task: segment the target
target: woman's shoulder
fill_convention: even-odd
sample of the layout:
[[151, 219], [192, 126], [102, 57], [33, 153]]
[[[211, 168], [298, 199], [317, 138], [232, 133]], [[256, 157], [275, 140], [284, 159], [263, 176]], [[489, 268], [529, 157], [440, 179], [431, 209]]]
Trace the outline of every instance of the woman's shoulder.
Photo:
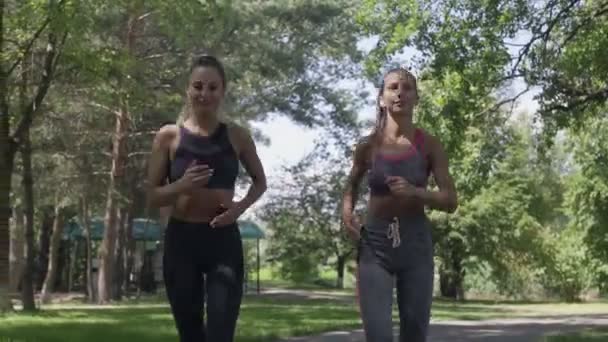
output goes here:
[[221, 123], [225, 125], [228, 133], [231, 138], [231, 139], [235, 139], [241, 142], [245, 140], [251, 139], [251, 135], [249, 129], [243, 125], [233, 121], [222, 121]]
[[356, 141], [355, 146], [354, 144], [353, 150], [355, 161], [367, 165], [371, 157], [371, 154], [373, 143], [374, 136], [370, 134], [362, 137]]
[[243, 125], [240, 124], [233, 121], [221, 121], [226, 127], [228, 139], [238, 155], [243, 151], [255, 149], [255, 143], [253, 139], [249, 129]]
[[416, 127], [417, 132], [420, 136], [422, 143], [431, 147], [438, 145], [441, 145], [440, 139], [434, 134], [425, 129], [421, 127]]
[[179, 128], [177, 124], [173, 123], [164, 123], [158, 130], [155, 137], [155, 141], [162, 146], [165, 147], [171, 144], [178, 134]]

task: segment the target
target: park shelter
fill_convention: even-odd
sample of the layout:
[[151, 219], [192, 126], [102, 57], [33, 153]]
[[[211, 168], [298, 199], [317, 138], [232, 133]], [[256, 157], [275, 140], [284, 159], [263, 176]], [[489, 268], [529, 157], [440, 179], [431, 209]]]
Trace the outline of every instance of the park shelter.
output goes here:
[[[133, 221], [131, 238], [136, 241], [144, 251], [151, 251], [156, 249], [158, 244], [163, 238], [164, 227], [157, 220], [142, 218], [135, 218]], [[258, 294], [260, 290], [260, 240], [265, 238], [265, 233], [257, 224], [249, 220], [238, 220], [241, 237], [244, 240], [256, 240], [256, 283]], [[69, 242], [81, 240], [85, 240], [85, 229], [75, 220], [69, 220], [64, 227], [62, 239]], [[103, 239], [104, 227], [104, 222], [103, 218], [97, 217], [90, 220], [91, 240], [95, 241], [99, 241]]]

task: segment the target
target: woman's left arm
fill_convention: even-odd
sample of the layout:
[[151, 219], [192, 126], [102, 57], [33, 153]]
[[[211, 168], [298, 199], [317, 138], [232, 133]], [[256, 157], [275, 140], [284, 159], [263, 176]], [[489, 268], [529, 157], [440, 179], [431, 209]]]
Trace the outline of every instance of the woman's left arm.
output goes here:
[[440, 141], [434, 136], [428, 135], [427, 138], [429, 149], [431, 168], [432, 173], [439, 190], [435, 191], [428, 190], [424, 188], [417, 188], [417, 196], [428, 206], [433, 209], [444, 211], [452, 214], [457, 208], [458, 204], [456, 188], [452, 177], [449, 171], [449, 163], [447, 155]]

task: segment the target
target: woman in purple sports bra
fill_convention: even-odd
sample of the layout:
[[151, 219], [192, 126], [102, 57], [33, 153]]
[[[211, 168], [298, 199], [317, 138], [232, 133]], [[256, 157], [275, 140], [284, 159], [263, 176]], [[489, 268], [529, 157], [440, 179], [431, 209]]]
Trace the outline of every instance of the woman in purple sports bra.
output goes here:
[[[217, 113], [226, 91], [226, 79], [223, 65], [213, 56], [206, 55], [194, 58], [187, 88], [187, 103], [184, 122], [177, 125], [164, 125], [158, 132], [154, 140], [148, 168], [148, 198], [151, 205], [162, 208], [169, 216], [164, 240], [163, 273], [166, 291], [181, 342], [233, 342], [241, 304], [244, 274], [243, 249], [237, 219], [266, 191], [266, 177], [250, 133], [238, 125], [221, 121]], [[235, 183], [242, 164], [252, 180], [249, 190], [242, 200], [234, 202]]]
[[[373, 132], [355, 147], [354, 158], [348, 182], [344, 193], [342, 217], [346, 231], [357, 241], [358, 256], [357, 288], [361, 316], [367, 342], [393, 342], [392, 313], [393, 289], [396, 285], [400, 322], [400, 342], [422, 342], [426, 340], [432, 300], [434, 268], [432, 239], [430, 223], [425, 213], [425, 207], [452, 213], [457, 209], [457, 196], [453, 180], [449, 173], [447, 157], [441, 144], [437, 138], [414, 126], [412, 118], [414, 108], [418, 101], [416, 78], [409, 72], [401, 67], [387, 72], [380, 87], [377, 102], [377, 121]], [[367, 176], [370, 195], [365, 222], [362, 226], [353, 213], [358, 194], [358, 188], [364, 176]], [[432, 173], [439, 190], [433, 191], [427, 189], [427, 180]]]

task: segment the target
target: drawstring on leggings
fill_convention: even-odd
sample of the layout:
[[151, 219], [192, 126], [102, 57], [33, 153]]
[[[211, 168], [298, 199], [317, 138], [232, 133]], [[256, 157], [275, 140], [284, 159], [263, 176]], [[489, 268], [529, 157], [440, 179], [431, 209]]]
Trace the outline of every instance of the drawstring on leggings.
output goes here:
[[399, 218], [394, 216], [393, 220], [394, 221], [389, 224], [387, 231], [387, 235], [388, 239], [392, 240], [392, 247], [395, 248], [399, 246], [401, 242], [400, 237], [399, 222]]

